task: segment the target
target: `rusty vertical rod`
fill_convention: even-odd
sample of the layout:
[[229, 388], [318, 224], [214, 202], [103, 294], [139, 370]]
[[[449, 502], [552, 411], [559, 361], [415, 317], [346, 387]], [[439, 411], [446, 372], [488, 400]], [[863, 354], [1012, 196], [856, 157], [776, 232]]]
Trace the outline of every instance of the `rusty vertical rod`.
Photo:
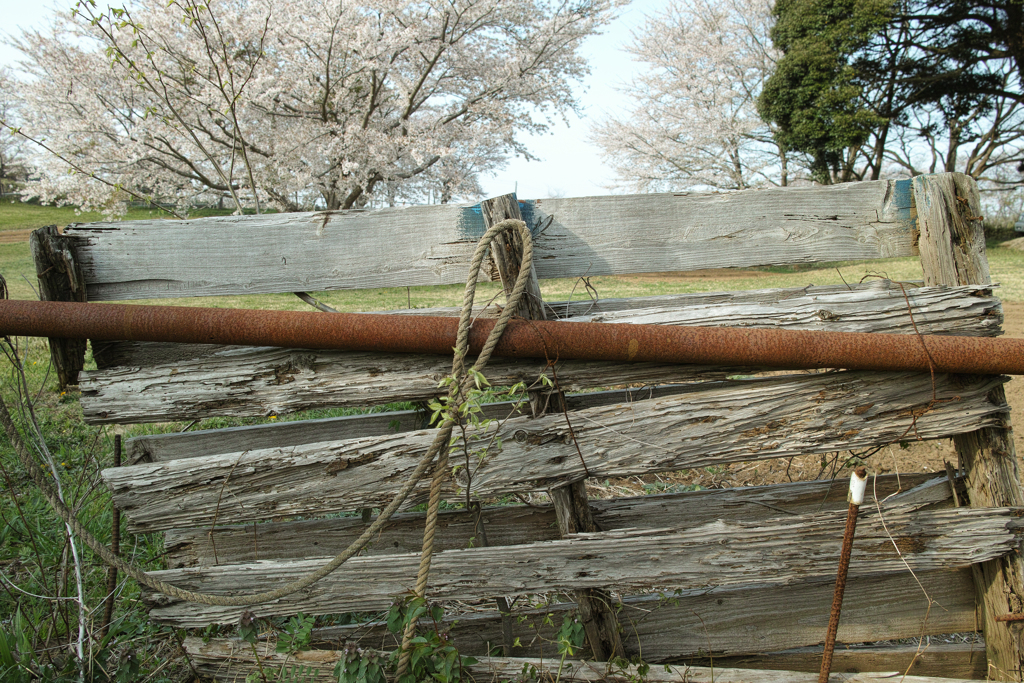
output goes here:
[[[100, 632], [101, 639], [107, 635], [113, 612], [117, 582], [117, 568], [112, 566], [107, 569], [107, 594]], [[120, 525], [120, 510], [112, 501], [112, 523], [110, 548], [113, 555], [119, 555]], [[122, 451], [121, 435], [114, 435], [114, 467], [120, 467]]]
[[849, 505], [835, 589], [819, 678], [819, 683], [827, 683], [830, 674], [833, 654], [839, 623], [859, 509], [863, 502], [867, 479], [866, 467], [857, 467], [851, 478], [848, 497]]

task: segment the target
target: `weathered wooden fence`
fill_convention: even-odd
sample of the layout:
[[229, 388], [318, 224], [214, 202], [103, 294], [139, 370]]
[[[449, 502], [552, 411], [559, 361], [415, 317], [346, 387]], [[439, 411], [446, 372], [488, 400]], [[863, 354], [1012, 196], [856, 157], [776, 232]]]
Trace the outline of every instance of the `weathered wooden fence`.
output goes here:
[[[650, 662], [715, 663], [720, 666], [817, 670], [814, 648], [824, 639], [846, 504], [846, 483], [816, 482], [590, 501], [583, 481], [878, 446], [912, 438], [954, 438], [960, 459], [955, 496], [946, 475], [882, 476], [862, 515], [840, 631], [836, 670], [906, 670], [919, 674], [1020, 680], [1021, 644], [1015, 624], [998, 618], [1023, 611], [1017, 515], [1023, 503], [1001, 377], [837, 371], [755, 376], [760, 369], [569, 361], [557, 363], [558, 389], [533, 389], [529, 403], [487, 405], [501, 439], [473, 469], [470, 496], [476, 500], [546, 489], [553, 503], [443, 512], [429, 588], [431, 599], [462, 602], [449, 619], [453, 639], [464, 654], [551, 658], [553, 630], [544, 616], [579, 608], [594, 660], [637, 655]], [[1002, 313], [989, 279], [975, 185], [965, 176], [946, 174], [896, 181], [709, 195], [670, 194], [513, 202], [507, 197], [477, 205], [83, 225], [32, 236], [46, 297], [96, 301], [458, 283], [485, 225], [521, 212], [536, 238], [535, 276], [557, 278], [921, 255], [924, 285], [879, 281], [843, 286], [533, 304], [523, 315], [581, 321], [739, 326], [927, 334], [998, 335]], [[337, 515], [381, 506], [393, 496], [433, 438], [421, 410], [134, 438], [128, 442], [128, 466], [103, 472], [105, 481], [136, 531], [165, 531], [168, 567], [160, 578], [197, 590], [228, 593], [268, 588], [304, 574], [344, 547], [365, 529], [366, 517]], [[96, 343], [92, 350], [99, 369], [81, 374], [82, 406], [90, 423], [126, 423], [279, 415], [314, 408], [430, 400], [450, 370], [450, 357], [140, 343]], [[423, 514], [397, 515], [367, 551], [307, 591], [252, 609], [257, 615], [379, 613], [414, 584]], [[231, 681], [252, 665], [252, 651], [232, 640], [188, 638], [186, 646], [200, 671]], [[187, 628], [237, 622], [242, 609], [207, 607], [148, 593], [154, 620]], [[343, 642], [387, 643], [382, 623], [318, 629], [315, 650], [298, 657], [329, 675]], [[531, 383], [550, 369], [543, 362], [495, 359], [486, 372], [493, 384]], [[864, 644], [966, 631], [983, 630], [986, 643], [923, 646]], [[77, 382], [83, 349], [53, 339], [63, 381]], [[512, 278], [519, 268], [514, 243], [499, 248], [491, 278]], [[448, 482], [447, 497], [466, 500], [464, 469]], [[559, 605], [532, 607], [536, 595], [561, 597]]]

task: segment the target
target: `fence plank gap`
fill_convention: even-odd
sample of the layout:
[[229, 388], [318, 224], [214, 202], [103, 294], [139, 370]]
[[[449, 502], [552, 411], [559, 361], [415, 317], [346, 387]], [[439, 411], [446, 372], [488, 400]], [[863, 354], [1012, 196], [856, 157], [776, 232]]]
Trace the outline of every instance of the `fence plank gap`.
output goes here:
[[[754, 521], [777, 516], [781, 510], [797, 514], [846, 509], [846, 489], [829, 481], [810, 481], [789, 484], [589, 500], [596, 528], [603, 530], [634, 528], [693, 528], [717, 519]], [[298, 558], [331, 557], [346, 547], [366, 529], [360, 518], [350, 517], [245, 525], [219, 525], [214, 529], [175, 529], [165, 532], [165, 559], [169, 568]], [[482, 507], [481, 516], [489, 546], [518, 545], [561, 538], [554, 510], [550, 505]], [[924, 506], [952, 504], [947, 478], [927, 474], [881, 475], [873, 485], [881, 499], [894, 495], [890, 502]], [[390, 555], [417, 551], [421, 544], [425, 513], [401, 513], [395, 516], [362, 555]], [[443, 533], [435, 537], [435, 549], [441, 551], [481, 545], [474, 511], [441, 511], [438, 524]]]
[[[445, 551], [434, 555], [429, 587], [432, 600], [473, 600], [482, 595], [540, 594], [584, 588], [603, 588], [639, 592], [663, 586], [668, 589], [701, 590], [747, 586], [788, 585], [833, 577], [844, 522], [841, 513], [789, 516], [757, 522], [716, 521], [681, 533], [670, 529], [601, 532], [530, 545]], [[903, 556], [918, 571], [952, 569], [999, 557], [1019, 545], [1017, 508], [914, 510], [902, 506], [886, 510], [884, 526], [877, 515], [866, 514], [858, 529], [857, 561], [851, 564], [851, 576], [868, 576], [906, 571]], [[418, 554], [352, 558], [343, 568], [308, 589], [271, 603], [249, 607], [262, 617], [297, 613], [322, 614], [386, 610], [394, 597], [407, 591], [417, 575]], [[224, 594], [250, 591], [252, 586], [280, 585], [320, 566], [324, 560], [262, 561], [253, 564], [184, 568], [155, 572], [159, 578], [190, 590]], [[144, 596], [154, 620], [178, 627], [198, 627], [213, 623], [235, 623], [243, 609], [200, 605], [149, 592]]]

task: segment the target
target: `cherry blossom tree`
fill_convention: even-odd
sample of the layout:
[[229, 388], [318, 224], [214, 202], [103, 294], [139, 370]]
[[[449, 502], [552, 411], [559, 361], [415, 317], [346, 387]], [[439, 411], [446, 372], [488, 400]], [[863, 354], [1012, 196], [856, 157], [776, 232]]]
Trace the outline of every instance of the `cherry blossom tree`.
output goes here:
[[333, 210], [360, 206], [384, 192], [426, 187], [428, 177], [449, 185], [448, 195], [473, 187], [472, 173], [489, 170], [520, 149], [519, 134], [546, 130], [549, 117], [577, 107], [570, 86], [588, 72], [577, 50], [582, 40], [602, 27], [622, 0], [211, 0], [137, 0], [126, 7], [103, 10], [92, 0], [81, 0], [72, 16], [58, 18], [48, 30], [27, 33], [17, 41], [30, 79], [23, 84], [23, 133], [48, 147], [34, 159], [40, 179], [33, 189], [40, 197], [117, 213], [131, 194], [184, 205], [230, 197], [239, 208], [272, 205], [284, 211], [316, 206]]
[[664, 11], [649, 17], [628, 48], [636, 60], [647, 65], [644, 72], [620, 91], [631, 101], [629, 110], [624, 116], [612, 116], [593, 128], [593, 137], [615, 168], [621, 187], [639, 192], [693, 188], [741, 189], [768, 182], [787, 185], [791, 161], [773, 140], [771, 129], [757, 116], [756, 101], [778, 55], [770, 40], [771, 0], [672, 0]]
[[[12, 192], [26, 177], [27, 169], [25, 165], [25, 144], [23, 138], [11, 130], [0, 127], [0, 195]], [[8, 68], [0, 68], [0, 120], [9, 121], [12, 127], [18, 126], [18, 108], [19, 102], [16, 96], [17, 84]]]

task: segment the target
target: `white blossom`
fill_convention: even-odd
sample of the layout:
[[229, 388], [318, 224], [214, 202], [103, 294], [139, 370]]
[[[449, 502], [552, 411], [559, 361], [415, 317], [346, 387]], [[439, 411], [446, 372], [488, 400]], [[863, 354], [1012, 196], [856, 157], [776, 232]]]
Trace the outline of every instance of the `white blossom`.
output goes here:
[[628, 51], [647, 68], [621, 91], [631, 100], [627, 115], [609, 118], [593, 128], [593, 137], [615, 169], [620, 187], [639, 192], [696, 188], [742, 189], [766, 182], [786, 182], [786, 167], [769, 129], [756, 113], [756, 99], [778, 56], [768, 35], [772, 24], [770, 0], [672, 0], [664, 11], [648, 18], [642, 29], [635, 33]]
[[[84, 0], [75, 15], [57, 19], [49, 30], [25, 33], [17, 42], [31, 77], [24, 85], [24, 131], [57, 153], [36, 155], [37, 182], [31, 190], [43, 199], [118, 212], [127, 197], [117, 186], [184, 206], [234, 195], [240, 204], [270, 203], [286, 211], [314, 205], [331, 209], [359, 206], [384, 193], [423, 191], [426, 177], [447, 183], [449, 195], [473, 190], [476, 172], [490, 170], [521, 148], [517, 135], [545, 130], [544, 116], [577, 107], [570, 87], [588, 71], [577, 51], [581, 41], [605, 24], [621, 0], [548, 1], [544, 0], [213, 0], [201, 5], [194, 0], [139, 0], [123, 9], [104, 12]], [[84, 171], [70, 173], [68, 161]]]

